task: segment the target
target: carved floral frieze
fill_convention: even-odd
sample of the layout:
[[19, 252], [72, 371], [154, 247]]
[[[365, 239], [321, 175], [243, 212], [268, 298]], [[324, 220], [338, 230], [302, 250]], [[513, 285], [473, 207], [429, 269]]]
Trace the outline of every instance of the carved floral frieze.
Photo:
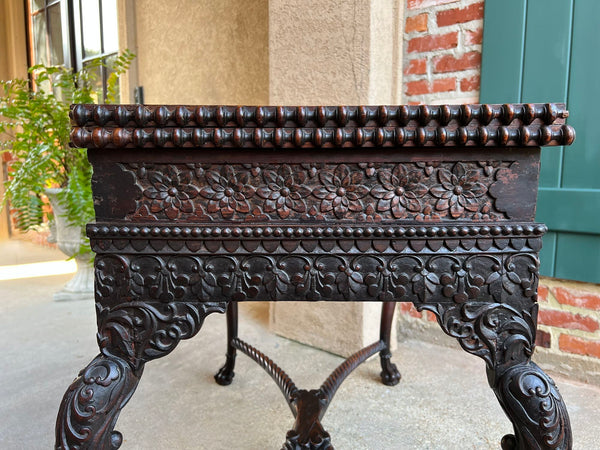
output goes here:
[[122, 165], [122, 169], [134, 175], [139, 193], [135, 210], [127, 218], [149, 220], [168, 220], [204, 222], [216, 221], [309, 220], [329, 221], [348, 220], [371, 222], [398, 219], [425, 221], [448, 220], [498, 220], [506, 218], [506, 213], [497, 209], [490, 189], [497, 181], [499, 168], [510, 174], [511, 161], [482, 161], [478, 162], [443, 162], [331, 164], [327, 163], [311, 164], [150, 164], [134, 163]]

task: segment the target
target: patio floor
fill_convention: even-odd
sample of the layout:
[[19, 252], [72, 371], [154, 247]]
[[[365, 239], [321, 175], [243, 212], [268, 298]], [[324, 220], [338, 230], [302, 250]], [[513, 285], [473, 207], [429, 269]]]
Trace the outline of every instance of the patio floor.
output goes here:
[[[356, 370], [340, 388], [323, 421], [337, 450], [379, 449], [498, 449], [500, 438], [512, 428], [487, 384], [483, 361], [462, 351], [415, 341], [400, 342], [393, 359], [404, 376], [398, 386], [388, 387], [378, 382], [379, 361], [374, 357]], [[171, 355], [147, 364], [140, 384], [130, 403], [124, 408], [116, 427], [124, 436], [123, 449], [279, 449], [293, 423], [293, 418], [277, 387], [260, 367], [242, 354], [238, 359], [235, 381], [228, 388], [216, 385], [212, 376], [224, 361], [225, 345], [225, 318], [221, 314], [207, 317], [204, 327], [194, 339], [181, 342]], [[62, 395], [73, 378], [97, 353], [94, 304], [90, 301], [63, 303], [52, 301], [52, 294], [68, 280], [70, 275], [35, 277], [0, 281], [0, 449], [47, 449], [53, 446], [55, 417]], [[303, 388], [317, 388], [343, 359], [268, 333], [268, 303], [247, 303], [240, 306], [240, 336], [269, 355]], [[554, 376], [569, 409], [574, 435], [574, 448], [586, 450], [600, 448], [600, 388]], [[0, 266], [63, 259], [58, 251], [14, 240], [0, 243]]]

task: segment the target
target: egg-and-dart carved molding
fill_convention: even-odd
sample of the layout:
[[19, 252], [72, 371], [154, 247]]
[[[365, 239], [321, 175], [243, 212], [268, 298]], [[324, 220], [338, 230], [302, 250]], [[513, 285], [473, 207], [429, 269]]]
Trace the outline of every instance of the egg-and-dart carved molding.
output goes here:
[[286, 255], [212, 255], [208, 256], [176, 255], [171, 256], [155, 255], [98, 254], [95, 263], [96, 300], [106, 307], [124, 302], [140, 301], [181, 302], [199, 301], [222, 302], [228, 301], [263, 300], [409, 301], [418, 303], [444, 301], [462, 303], [474, 298], [483, 301], [520, 301], [536, 298], [539, 263], [535, 255], [528, 253], [462, 255], [449, 254], [427, 255], [337, 255], [290, 254]]
[[563, 104], [546, 103], [542, 104], [475, 104], [453, 105], [345, 106], [212, 106], [156, 105], [73, 105], [70, 114], [72, 125], [76, 127], [147, 128], [177, 127], [182, 128], [260, 128], [389, 127], [425, 126], [430, 125], [444, 127], [448, 125], [461, 126], [476, 124], [497, 126], [518, 123], [526, 125], [533, 124], [563, 124], [568, 112]]
[[[222, 220], [236, 222], [277, 221], [332, 221], [347, 220], [376, 223], [387, 220], [407, 219], [425, 222], [466, 219], [480, 222], [519, 217], [533, 220], [535, 197], [535, 191], [523, 193], [521, 203], [504, 201], [496, 196], [519, 175], [528, 170], [528, 162], [514, 161], [441, 162], [428, 162], [333, 164], [329, 163], [307, 164], [185, 164], [139, 163], [117, 164], [123, 173], [122, 180], [129, 180], [135, 203], [126, 216], [134, 221], [177, 221], [210, 222]], [[110, 181], [95, 178], [93, 182], [99, 192], [110, 188]]]

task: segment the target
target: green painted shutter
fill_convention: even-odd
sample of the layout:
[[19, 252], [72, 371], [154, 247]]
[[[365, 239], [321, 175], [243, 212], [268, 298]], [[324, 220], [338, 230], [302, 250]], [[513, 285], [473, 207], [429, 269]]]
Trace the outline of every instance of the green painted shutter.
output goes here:
[[548, 276], [600, 283], [600, 141], [597, 137], [600, 126], [595, 111], [600, 102], [600, 0], [486, 0], [485, 6], [481, 85], [481, 103], [531, 102], [565, 102], [570, 112], [568, 123], [575, 127], [577, 137], [574, 145], [564, 148], [543, 148], [537, 214], [536, 219], [547, 224], [551, 231], [546, 235], [541, 255], [541, 273]]

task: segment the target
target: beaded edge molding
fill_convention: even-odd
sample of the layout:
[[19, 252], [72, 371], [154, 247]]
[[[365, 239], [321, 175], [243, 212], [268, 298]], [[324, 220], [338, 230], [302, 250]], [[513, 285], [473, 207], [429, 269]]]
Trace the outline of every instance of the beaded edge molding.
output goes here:
[[234, 226], [223, 224], [223, 226], [205, 226], [185, 225], [173, 226], [150, 224], [130, 224], [118, 226], [111, 223], [93, 223], [87, 225], [87, 235], [92, 238], [113, 237], [168, 238], [260, 238], [269, 237], [278, 238], [282, 237], [293, 238], [306, 237], [321, 238], [337, 237], [355, 238], [368, 237], [380, 238], [401, 237], [431, 238], [496, 237], [526, 237], [541, 236], [547, 232], [547, 227], [543, 224], [529, 223], [505, 225], [492, 224], [471, 226], [467, 225], [453, 226], [371, 226], [365, 227], [355, 226]]
[[157, 106], [135, 105], [72, 105], [70, 114], [73, 127], [70, 138], [75, 147], [89, 148], [329, 148], [422, 146], [427, 147], [496, 146], [502, 147], [571, 145], [575, 138], [575, 130], [564, 122], [569, 113], [562, 104], [546, 104], [379, 106], [300, 106], [296, 107], [238, 106]]
[[461, 147], [484, 146], [512, 147], [531, 146], [555, 146], [572, 144], [575, 138], [575, 131], [571, 126], [563, 124], [550, 126], [514, 126], [464, 127], [453, 128], [445, 127], [430, 128], [420, 127], [412, 129], [406, 127], [366, 128], [148, 128], [95, 128], [73, 127], [70, 135], [72, 146], [83, 148], [272, 148], [320, 148], [387, 147]]
[[149, 105], [104, 105], [84, 104], [72, 105], [70, 113], [72, 125], [81, 127], [132, 128], [192, 127], [199, 128], [225, 128], [229, 127], [244, 128], [250, 127], [267, 128], [369, 127], [404, 127], [412, 123], [418, 125], [446, 126], [454, 121], [459, 126], [465, 126], [473, 123], [487, 125], [495, 121], [499, 125], [509, 125], [515, 120], [527, 125], [537, 122], [541, 125], [562, 124], [569, 114], [564, 104], [548, 103], [544, 104], [503, 104], [446, 105], [352, 106], [213, 106]]

